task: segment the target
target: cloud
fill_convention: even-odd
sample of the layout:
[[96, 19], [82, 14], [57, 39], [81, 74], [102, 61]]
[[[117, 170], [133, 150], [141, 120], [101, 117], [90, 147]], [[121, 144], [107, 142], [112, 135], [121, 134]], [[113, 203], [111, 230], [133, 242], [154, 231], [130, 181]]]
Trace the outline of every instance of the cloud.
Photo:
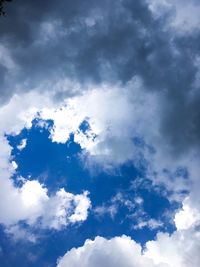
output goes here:
[[23, 241], [27, 241], [32, 243], [36, 243], [37, 239], [37, 236], [32, 233], [31, 233], [25, 229], [24, 229], [18, 225], [14, 225], [7, 227], [5, 230], [6, 234], [10, 235], [12, 238], [12, 240], [17, 241], [21, 240]]
[[[36, 180], [25, 180], [21, 188], [15, 187], [11, 179], [10, 179], [8, 171], [1, 171], [0, 190], [1, 203], [0, 204], [0, 223], [8, 227], [15, 225], [21, 221], [25, 221], [29, 225], [35, 225], [36, 227], [57, 229], [58, 230], [69, 224], [83, 221], [87, 219], [88, 214], [88, 210], [90, 207], [90, 202], [87, 191], [80, 195], [76, 195], [67, 192], [62, 188], [53, 195], [49, 196], [47, 188], [46, 188]], [[13, 203], [15, 203], [15, 208], [13, 211]], [[7, 168], [11, 168], [8, 163]]]
[[145, 256], [153, 259], [155, 263], [159, 264], [161, 263], [165, 263], [169, 266], [186, 267], [195, 267], [199, 266], [200, 261], [199, 252], [198, 254], [199, 248], [199, 240], [200, 238], [199, 231], [195, 231], [195, 230], [191, 228], [186, 231], [178, 231], [174, 233], [170, 236], [169, 234], [163, 233], [159, 233], [156, 240], [147, 242], [146, 247]]
[[[133, 200], [131, 198], [131, 201], [127, 195], [123, 192], [119, 192], [115, 195], [114, 195], [108, 203], [104, 203], [103, 205], [95, 207], [94, 209], [95, 215], [99, 216], [100, 217], [104, 216], [106, 214], [111, 215], [109, 216], [113, 219], [115, 219], [116, 214], [119, 212], [119, 209], [121, 206], [128, 209], [129, 212], [134, 210], [136, 208], [136, 204], [137, 204], [141, 205], [137, 202], [139, 199], [139, 197]], [[142, 199], [141, 200], [142, 202]]]
[[90, 199], [88, 197], [88, 193], [86, 190], [83, 194], [77, 195], [75, 195], [71, 193], [66, 192], [64, 189], [60, 189], [56, 194], [56, 195], [52, 197], [48, 203], [47, 202], [45, 208], [45, 213], [42, 220], [42, 226], [44, 226], [48, 228], [53, 228], [58, 230], [62, 228], [64, 226], [66, 226], [71, 223], [81, 222], [86, 220], [88, 216], [88, 211], [91, 205]]
[[116, 265], [120, 267], [124, 266], [131, 267], [144, 267], [142, 266], [151, 267], [168, 267], [162, 264], [161, 265], [157, 265], [151, 260], [143, 256], [141, 246], [126, 236], [116, 237], [109, 240], [105, 239], [101, 237], [96, 237], [94, 241], [88, 240], [85, 242], [84, 246], [76, 249], [75, 248], [66, 253], [58, 262], [58, 267], [64, 267], [69, 266], [73, 267], [78, 266], [81, 264], [83, 267], [102, 266], [102, 267], [107, 266], [112, 267], [116, 266]]
[[[149, 3], [150, 9], [153, 13], [154, 15], [159, 16], [157, 17], [162, 16], [167, 13], [171, 13], [170, 19], [168, 27], [170, 27], [172, 31], [175, 30], [176, 35], [187, 35], [187, 34], [191, 35], [195, 33], [197, 33], [200, 22], [198, 14], [200, 7], [199, 2], [195, 0], [187, 1], [182, 1], [178, 0], [172, 1], [171, 0], [161, 1], [149, 0], [148, 3]], [[193, 16], [190, 15], [193, 14]]]
[[133, 229], [142, 229], [146, 227], [147, 228], [153, 230], [163, 227], [164, 223], [158, 220], [152, 219], [146, 220], [138, 219], [138, 220], [137, 224], [133, 226]]
[[[7, 52], [3, 54], [2, 66], [3, 70], [2, 74], [3, 88], [1, 94], [2, 100], [9, 99], [14, 93], [22, 91], [57, 91], [57, 100], [62, 99], [63, 94], [68, 97], [80, 94], [88, 89], [88, 84], [95, 86], [109, 83], [113, 86], [122, 82], [122, 87], [132, 80], [135, 76], [140, 77], [144, 84], [144, 90], [152, 92], [161, 93], [160, 129], [163, 139], [171, 146], [172, 154], [176, 157], [182, 153], [186, 153], [195, 147], [199, 146], [199, 136], [198, 109], [200, 98], [197, 90], [194, 97], [190, 95], [195, 89], [194, 83], [198, 70], [195, 62], [199, 56], [198, 39], [198, 31], [192, 31], [192, 37], [188, 37], [185, 33], [180, 36], [175, 29], [169, 29], [171, 17], [175, 26], [184, 31], [188, 27], [193, 29], [198, 23], [198, 12], [199, 4], [195, 1], [170, 1], [133, 1], [126, 0], [118, 2], [114, 1], [109, 2], [105, 1], [98, 2], [94, 1], [89, 1], [83, 5], [80, 0], [72, 3], [61, 0], [58, 5], [50, 0], [43, 10], [37, 2], [26, 1], [22, 8], [20, 4], [13, 3], [8, 10], [9, 15], [2, 22], [1, 29], [1, 50]], [[65, 78], [81, 84], [81, 88], [75, 90], [71, 85], [64, 82]], [[188, 16], [188, 10], [192, 10], [193, 17]], [[157, 17], [157, 13], [163, 14]]]
[[[137, 130], [135, 127], [134, 118], [138, 120], [138, 113], [141, 113], [140, 106], [134, 107], [128, 99], [129, 96], [127, 91], [120, 88], [115, 89], [108, 85], [100, 88], [96, 88], [87, 92], [82, 95], [66, 101], [66, 104], [57, 109], [52, 109], [44, 108], [41, 113], [41, 119], [51, 119], [54, 123], [51, 133], [52, 141], [64, 143], [68, 140], [70, 133], [74, 133], [75, 142], [79, 143], [83, 149], [85, 149], [90, 155], [95, 157], [100, 160], [105, 156], [108, 161], [116, 162], [116, 164], [125, 162], [133, 157], [134, 151], [132, 137]], [[89, 123], [89, 130], [88, 128], [84, 134], [79, 128], [84, 119]], [[145, 104], [146, 99], [140, 99]], [[135, 111], [135, 116], [132, 115]], [[136, 83], [136, 89], [138, 86]]]
[[[44, 228], [52, 228], [58, 230], [65, 226], [69, 224], [83, 221], [87, 219], [88, 214], [88, 210], [90, 207], [90, 201], [87, 195], [87, 191], [79, 195], [75, 195], [71, 193], [66, 192], [64, 189], [60, 189], [56, 194], [52, 196], [48, 196], [46, 188], [41, 185], [38, 181], [34, 180], [30, 181], [26, 181], [21, 188], [16, 188], [11, 184], [10, 180], [2, 182], [1, 180], [1, 188], [0, 193], [2, 202], [0, 206], [1, 215], [0, 218], [0, 223], [8, 227], [16, 224], [21, 221], [25, 221], [29, 225], [34, 225]], [[13, 203], [15, 203], [15, 210], [13, 210]]]
[[116, 266], [145, 267], [187, 267], [196, 267], [200, 265], [199, 249], [200, 233], [192, 228], [185, 230], [177, 230], [171, 235], [164, 233], [158, 233], [155, 240], [147, 242], [144, 249], [130, 237], [124, 236], [107, 239], [101, 237], [97, 237], [93, 240], [86, 240], [85, 244], [81, 247], [72, 249], [66, 253], [63, 257], [58, 260], [57, 267], [64, 267], [69, 266], [73, 267], [81, 265], [84, 267], [97, 266]]
[[24, 149], [25, 148], [27, 143], [27, 139], [23, 139], [19, 145], [17, 147], [20, 151]]
[[190, 201], [188, 196], [186, 199], [184, 199], [182, 208], [176, 215], [174, 219], [177, 229], [186, 229], [190, 228], [190, 227], [195, 225], [195, 224], [200, 222], [200, 213], [198, 209], [192, 206], [188, 203]]

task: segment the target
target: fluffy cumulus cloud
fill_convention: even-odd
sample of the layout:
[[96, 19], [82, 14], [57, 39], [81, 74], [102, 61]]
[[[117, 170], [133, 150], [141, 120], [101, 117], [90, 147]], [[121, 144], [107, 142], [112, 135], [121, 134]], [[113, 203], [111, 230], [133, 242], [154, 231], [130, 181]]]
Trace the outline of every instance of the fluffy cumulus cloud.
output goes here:
[[112, 267], [116, 265], [120, 267], [125, 266], [130, 267], [134, 267], [136, 266], [141, 267], [145, 266], [150, 267], [164, 267], [167, 265], [156, 265], [152, 260], [147, 258], [142, 255], [142, 251], [141, 246], [136, 243], [128, 237], [123, 236], [121, 237], [116, 237], [112, 239], [108, 240], [101, 237], [96, 237], [94, 241], [88, 240], [85, 242], [84, 246], [76, 249], [73, 249], [66, 254], [62, 259], [60, 259], [57, 266], [60, 267], [72, 266], [73, 267], [81, 265], [85, 267], [100, 266], [107, 266]]
[[172, 267], [176, 266], [181, 267], [186, 267], [199, 266], [200, 262], [199, 252], [199, 247], [200, 235], [199, 231], [193, 229], [185, 231], [178, 231], [171, 235], [166, 234], [162, 233], [159, 233], [156, 240], [147, 242], [146, 246], [146, 250], [144, 254], [147, 257], [152, 259], [156, 264], [160, 264], [164, 263], [168, 266]]
[[[36, 180], [28, 180], [24, 179], [23, 185], [19, 188], [14, 186], [11, 176], [15, 171], [9, 161], [3, 162], [4, 157], [1, 162], [5, 165], [1, 167], [0, 196], [1, 198], [0, 211], [0, 223], [5, 225], [7, 227], [14, 225], [21, 221], [26, 221], [26, 223], [30, 225], [37, 224], [44, 228], [50, 228], [59, 229], [71, 223], [80, 222], [86, 220], [90, 203], [87, 192], [77, 195], [67, 192], [63, 189], [61, 189], [54, 195], [48, 195], [48, 190]], [[5, 151], [9, 154], [9, 146], [4, 143], [4, 153]], [[13, 209], [13, 203], [15, 203], [15, 209]]]
[[[2, 203], [0, 207], [1, 213], [0, 222], [6, 226], [10, 226], [16, 224], [20, 221], [26, 221], [30, 225], [37, 224], [37, 223], [41, 224], [41, 227], [58, 229], [58, 230], [64, 226], [66, 226], [70, 223], [74, 223], [83, 221], [87, 219], [88, 210], [90, 207], [90, 201], [87, 195], [87, 191], [79, 195], [75, 195], [71, 193], [66, 192], [64, 189], [60, 189], [56, 194], [52, 196], [48, 196], [47, 189], [40, 184], [36, 179], [31, 181], [26, 181], [20, 189], [14, 187], [11, 183], [3, 184], [1, 188], [1, 195]], [[15, 210], [13, 211], [12, 203], [15, 203]]]
[[[120, 86], [114, 88], [110, 85], [105, 85], [101, 87], [93, 88], [90, 91], [72, 99], [66, 101], [66, 104], [57, 109], [43, 109], [40, 117], [46, 120], [50, 119], [54, 121], [54, 125], [51, 131], [51, 135], [52, 141], [64, 143], [68, 140], [70, 133], [74, 133], [75, 142], [79, 143], [84, 150], [92, 157], [104, 164], [111, 162], [114, 164], [121, 164], [134, 158], [137, 148], [133, 143], [132, 138], [146, 131], [146, 122], [154, 121], [155, 111], [157, 108], [154, 98], [151, 96], [146, 96], [143, 94], [138, 94], [139, 90], [142, 90], [142, 86], [139, 79], [134, 79], [131, 84], [134, 91], [133, 95], [130, 95], [130, 87], [124, 88]], [[85, 121], [88, 123], [88, 128], [84, 131], [80, 130], [81, 123]], [[150, 103], [155, 103], [155, 106], [144, 112], [143, 106], [150, 107]], [[142, 120], [138, 119], [143, 116]]]
[[[12, 5], [8, 7], [9, 16], [1, 23], [2, 79], [2, 89], [1, 98], [3, 102], [15, 93], [33, 90], [40, 92], [47, 91], [56, 92], [53, 97], [58, 100], [75, 95], [88, 90], [88, 84], [94, 86], [101, 83], [110, 83], [112, 87], [121, 82], [123, 87], [135, 77], [139, 77], [143, 82], [145, 90], [163, 95], [159, 100], [161, 108], [159, 116], [153, 121], [160, 120], [159, 130], [161, 131], [163, 139], [167, 142], [177, 155], [186, 152], [195, 146], [199, 146], [199, 131], [198, 116], [199, 92], [194, 83], [198, 72], [198, 68], [196, 63], [199, 56], [198, 44], [198, 33], [191, 27], [191, 37], [194, 42], [185, 41], [185, 35], [179, 36], [176, 31], [166, 28], [172, 16], [176, 18], [176, 24], [181, 25], [183, 20], [190, 24], [193, 19], [197, 21], [198, 17], [194, 11], [192, 18], [183, 18], [188, 8], [197, 11], [199, 6], [197, 1], [185, 1], [183, 5], [181, 1], [133, 1], [124, 0], [119, 2], [102, 1], [98, 4], [94, 1], [89, 1], [83, 6], [79, 0], [74, 3], [62, 1], [55, 6], [50, 0], [43, 10], [36, 1], [27, 1], [26, 4]], [[134, 93], [133, 84], [129, 91]], [[162, 14], [158, 18], [157, 13]]]
[[113, 267], [111, 266], [144, 267], [186, 267], [199, 266], [200, 263], [199, 250], [200, 233], [191, 230], [189, 231], [181, 231], [176, 232], [172, 235], [161, 233], [158, 234], [156, 240], [147, 242], [146, 247], [143, 249], [140, 244], [137, 243], [129, 237], [125, 236], [117, 237], [110, 239], [106, 239], [101, 237], [97, 237], [93, 240], [87, 240], [83, 246], [79, 248], [74, 248], [68, 252], [61, 258], [58, 261], [57, 267], [63, 267], [70, 266], [75, 267], [81, 265], [85, 267], [100, 266], [106, 266]]

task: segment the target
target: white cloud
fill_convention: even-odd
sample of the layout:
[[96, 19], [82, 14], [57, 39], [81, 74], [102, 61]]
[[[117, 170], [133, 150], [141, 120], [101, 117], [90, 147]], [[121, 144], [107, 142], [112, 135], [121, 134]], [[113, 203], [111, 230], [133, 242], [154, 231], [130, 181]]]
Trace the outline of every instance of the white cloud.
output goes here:
[[[81, 222], [87, 219], [88, 211], [90, 207], [90, 202], [87, 191], [79, 195], [75, 195], [71, 193], [66, 192], [64, 189], [60, 189], [55, 195], [51, 196], [48, 195], [48, 190], [36, 180], [26, 181], [21, 188], [18, 188], [13, 185], [12, 180], [4, 176], [0, 182], [0, 196], [1, 200], [0, 207], [0, 223], [1, 223], [8, 227], [14, 225], [23, 220], [30, 225], [37, 224], [35, 225], [44, 228], [53, 228], [58, 230], [64, 226], [66, 226], [71, 223]], [[15, 204], [15, 208], [13, 210], [13, 203]], [[38, 219], [41, 223], [38, 225]]]
[[[145, 95], [142, 91], [142, 85], [139, 78], [135, 78], [126, 88], [114, 87], [106, 85], [99, 88], [95, 88], [85, 92], [82, 96], [75, 97], [66, 101], [66, 104], [58, 109], [53, 109], [44, 108], [41, 113], [41, 117], [44, 119], [52, 119], [54, 122], [54, 126], [51, 132], [52, 141], [64, 143], [68, 140], [70, 133], [74, 132], [75, 138], [75, 142], [79, 143], [89, 156], [88, 160], [94, 160], [104, 166], [111, 164], [122, 164], [128, 160], [132, 160], [136, 157], [138, 148], [133, 143], [132, 138], [137, 135], [147, 132], [147, 127], [149, 134], [157, 134], [157, 127], [153, 128], [147, 126], [147, 121], [153, 121], [157, 124], [158, 120], [155, 120], [155, 113], [157, 109], [157, 106], [155, 102], [154, 95]], [[79, 130], [79, 126], [85, 119], [89, 122], [90, 128], [84, 133]], [[134, 93], [130, 93], [131, 89]]]
[[[20, 95], [16, 94], [10, 99], [8, 103], [6, 103], [0, 107], [0, 135], [2, 136], [5, 134], [18, 134], [24, 127], [29, 128], [32, 126], [32, 121], [37, 114], [38, 111], [43, 107], [47, 106], [51, 107], [53, 104], [51, 98], [52, 96], [49, 94], [41, 94], [32, 91], [32, 92], [27, 93], [23, 94]], [[23, 100], [23, 105], [22, 102], [22, 98]]]
[[158, 220], [153, 219], [145, 220], [141, 218], [140, 220], [139, 218], [137, 222], [134, 226], [133, 224], [133, 229], [141, 229], [147, 227], [149, 229], [154, 230], [159, 228], [163, 226], [164, 224], [164, 223]]
[[42, 224], [45, 227], [53, 228], [58, 230], [64, 226], [65, 226], [71, 223], [81, 222], [86, 220], [88, 215], [88, 209], [90, 208], [91, 204], [90, 200], [88, 197], [88, 192], [86, 191], [82, 194], [76, 195], [67, 192], [63, 189], [61, 189], [50, 200], [46, 205], [45, 213], [43, 216]]
[[20, 151], [22, 150], [26, 147], [27, 143], [27, 139], [22, 139], [21, 142], [17, 147]]
[[147, 242], [146, 247], [145, 256], [153, 259], [156, 264], [164, 263], [169, 264], [166, 266], [175, 267], [198, 267], [200, 264], [199, 250], [200, 238], [200, 232], [193, 229], [189, 229], [186, 231], [177, 231], [171, 235], [164, 233], [159, 233], [156, 240]]
[[88, 240], [85, 242], [84, 246], [76, 249], [75, 248], [66, 253], [61, 259], [59, 259], [57, 267], [68, 267], [66, 266], [75, 267], [79, 266], [86, 267], [112, 267], [116, 266], [121, 267], [127, 266], [125, 267], [167, 267], [167, 265], [158, 265], [160, 266], [155, 265], [153, 261], [143, 256], [141, 246], [126, 236], [116, 237], [109, 240], [101, 237], [96, 237], [94, 241]]
[[[184, 198], [182, 209], [178, 212], [176, 214], [174, 220], [175, 224], [177, 229], [181, 229], [182, 230], [190, 228], [192, 226], [196, 226], [194, 225], [200, 222], [200, 210], [192, 206], [191, 205], [189, 199], [189, 197], [188, 196], [185, 200]], [[200, 207], [198, 208], [200, 209]]]
[[14, 169], [16, 170], [18, 167], [17, 163], [14, 161], [11, 162]]
[[[32, 181], [27, 181], [20, 189], [16, 188], [12, 185], [10, 185], [10, 191], [5, 194], [9, 194], [7, 198], [1, 193], [1, 199], [3, 203], [0, 206], [1, 215], [0, 218], [0, 222], [7, 226], [17, 224], [20, 220], [24, 220], [30, 225], [36, 223], [39, 218], [41, 221], [41, 227], [59, 229], [69, 224], [83, 221], [87, 219], [88, 211], [90, 205], [90, 201], [86, 193], [78, 195], [74, 195], [67, 192], [63, 189], [57, 192], [55, 196], [48, 197], [47, 193], [47, 189], [42, 186], [39, 182], [34, 180]], [[15, 210], [13, 211], [12, 203], [15, 203]]]
[[105, 267], [112, 267], [117, 266], [122, 267], [126, 266], [127, 267], [198, 267], [200, 264], [199, 248], [200, 250], [200, 232], [190, 229], [186, 231], [177, 231], [171, 235], [164, 233], [158, 233], [156, 240], [147, 242], [145, 250], [142, 249], [141, 245], [137, 243], [128, 236], [115, 237], [109, 240], [101, 237], [96, 237], [93, 241], [87, 239], [85, 243], [82, 247], [70, 249], [63, 257], [59, 259], [57, 267], [68, 267], [66, 266], [75, 267], [79, 266], [88, 267], [98, 266]]

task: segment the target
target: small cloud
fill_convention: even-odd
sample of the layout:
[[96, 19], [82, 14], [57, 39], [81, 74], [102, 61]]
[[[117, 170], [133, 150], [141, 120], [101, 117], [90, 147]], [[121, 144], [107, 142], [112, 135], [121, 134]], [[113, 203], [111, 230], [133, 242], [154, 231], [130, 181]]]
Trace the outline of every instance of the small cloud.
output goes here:
[[17, 147], [19, 151], [20, 149], [20, 151], [24, 149], [26, 147], [27, 143], [27, 139], [23, 139], [19, 145]]
[[142, 229], [146, 227], [152, 230], [158, 229], [159, 228], [163, 226], [164, 225], [163, 222], [162, 222], [158, 220], [152, 219], [150, 219], [145, 221], [140, 220], [137, 224], [133, 226], [133, 229], [138, 230], [138, 229]]
[[110, 215], [110, 216], [113, 220], [114, 218], [117, 213], [118, 207], [115, 205], [105, 206], [107, 205], [103, 205], [101, 206], [97, 206], [94, 210], [95, 214], [100, 217], [101, 217], [107, 214]]
[[18, 167], [18, 166], [16, 162], [14, 161], [11, 162], [14, 169], [15, 171]]
[[8, 234], [12, 236], [13, 240], [18, 241], [22, 240], [23, 241], [28, 241], [32, 243], [36, 243], [37, 239], [37, 237], [32, 233], [28, 230], [26, 229], [24, 229], [18, 225], [13, 225], [8, 227], [7, 227], [5, 231]]

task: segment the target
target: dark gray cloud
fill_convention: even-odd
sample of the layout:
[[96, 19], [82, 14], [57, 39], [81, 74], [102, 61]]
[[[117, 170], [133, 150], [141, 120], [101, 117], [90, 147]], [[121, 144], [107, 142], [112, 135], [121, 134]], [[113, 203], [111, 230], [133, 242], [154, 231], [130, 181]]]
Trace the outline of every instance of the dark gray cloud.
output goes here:
[[[100, 2], [88, 1], [83, 4], [81, 0], [71, 1], [64, 1], [62, 0], [55, 4], [55, 1], [47, 1], [43, 7], [40, 1], [16, 1], [14, 5], [10, 5], [9, 14], [2, 22], [0, 29], [2, 42], [9, 48], [15, 61], [21, 68], [21, 72], [18, 74], [20, 79], [30, 79], [32, 84], [46, 78], [50, 74], [61, 75], [73, 77], [83, 82], [90, 80], [95, 82], [99, 82], [107, 80], [121, 80], [125, 82], [132, 78], [135, 74], [142, 73], [149, 69], [147, 58], [149, 54], [157, 48], [157, 40], [153, 40], [155, 35], [158, 40], [160, 28], [159, 22], [154, 20], [145, 4], [141, 1], [108, 1], [105, 0]], [[53, 38], [50, 37], [45, 44], [38, 43], [43, 36], [38, 35], [43, 22], [53, 23], [57, 21], [60, 23], [60, 28], [55, 28], [56, 33]], [[92, 27], [87, 25], [87, 20], [94, 20]], [[64, 30], [64, 34], [58, 35], [60, 30]]]
[[138, 75], [142, 77], [146, 90], [163, 92], [162, 105], [163, 109], [161, 123], [161, 130], [166, 141], [171, 143], [174, 155], [192, 148], [200, 144], [200, 125], [199, 121], [200, 115], [200, 97], [197, 86], [195, 95], [191, 96], [194, 89], [194, 83], [198, 69], [195, 62], [200, 50], [199, 31], [188, 36], [178, 35], [165, 27], [170, 19], [171, 13], [166, 13], [162, 17], [156, 18], [149, 9], [146, 1], [137, 0], [133, 1], [128, 0], [114, 1], [104, 0], [100, 1], [84, 0], [63, 1], [16, 0], [7, 7], [7, 17], [1, 18], [0, 31], [0, 40], [10, 53], [12, 58], [18, 67], [11, 70], [4, 65], [0, 65], [1, 71], [1, 86], [0, 90], [2, 101], [9, 98], [16, 89], [14, 85], [19, 84], [18, 90], [29, 90], [40, 85], [51, 78], [53, 88], [55, 81], [66, 77], [77, 80], [83, 84], [88, 82], [99, 83], [107, 81], [127, 83], [133, 76]]

